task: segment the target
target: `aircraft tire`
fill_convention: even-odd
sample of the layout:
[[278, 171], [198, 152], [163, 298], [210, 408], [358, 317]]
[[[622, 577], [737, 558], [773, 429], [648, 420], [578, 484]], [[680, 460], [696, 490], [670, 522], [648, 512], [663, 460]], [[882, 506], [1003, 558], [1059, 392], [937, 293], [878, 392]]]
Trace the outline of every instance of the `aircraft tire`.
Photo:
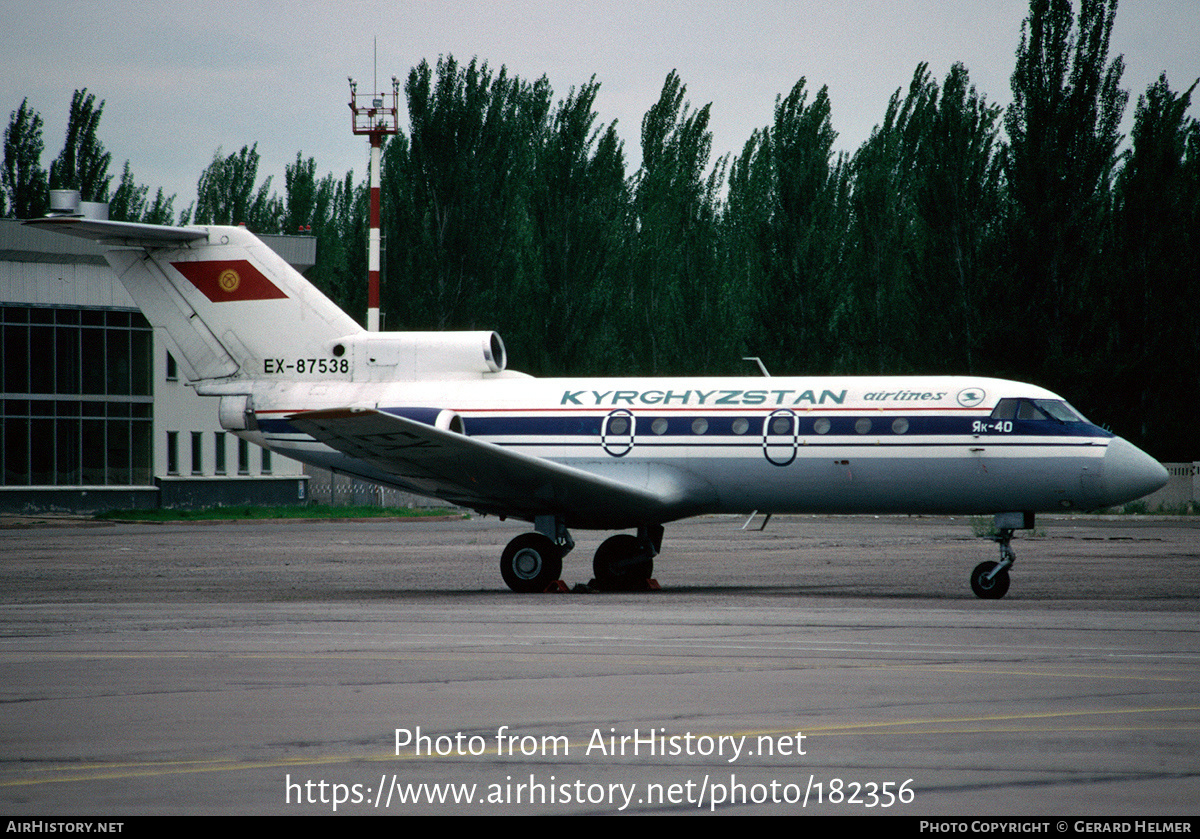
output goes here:
[[627, 590], [644, 588], [645, 581], [651, 577], [653, 572], [653, 560], [646, 548], [636, 536], [629, 534], [617, 534], [605, 540], [596, 551], [593, 563], [594, 578], [600, 588], [610, 590]]
[[530, 532], [518, 536], [509, 542], [502, 555], [500, 566], [502, 578], [512, 591], [522, 593], [540, 593], [561, 576], [562, 566], [562, 549], [542, 533]]
[[970, 582], [972, 590], [976, 596], [982, 599], [999, 599], [1004, 597], [1009, 588], [1010, 578], [1007, 570], [1002, 571], [990, 580], [986, 580], [986, 575], [990, 573], [997, 563], [989, 561], [985, 561], [976, 566], [971, 575]]

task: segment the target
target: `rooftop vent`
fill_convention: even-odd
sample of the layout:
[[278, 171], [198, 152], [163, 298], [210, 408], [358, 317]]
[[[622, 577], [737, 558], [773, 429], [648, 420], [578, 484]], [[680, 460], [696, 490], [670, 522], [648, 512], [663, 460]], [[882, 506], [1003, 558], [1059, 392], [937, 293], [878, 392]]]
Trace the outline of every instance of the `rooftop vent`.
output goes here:
[[93, 202], [81, 201], [79, 190], [50, 190], [50, 216], [66, 216], [81, 217], [96, 220], [108, 220], [108, 204], [104, 202]]

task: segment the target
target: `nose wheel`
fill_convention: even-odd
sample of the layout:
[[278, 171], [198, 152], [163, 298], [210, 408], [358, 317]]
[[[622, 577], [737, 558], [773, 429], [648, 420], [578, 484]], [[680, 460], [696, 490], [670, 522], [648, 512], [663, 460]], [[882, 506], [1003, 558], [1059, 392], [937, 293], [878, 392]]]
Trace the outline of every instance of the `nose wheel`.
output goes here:
[[1013, 529], [1000, 529], [998, 534], [989, 538], [998, 543], [1001, 560], [997, 562], [986, 561], [977, 565], [971, 574], [970, 583], [972, 590], [976, 596], [982, 599], [1002, 599], [1008, 591], [1010, 585], [1009, 568], [1014, 564], [1016, 557], [1010, 545], [1013, 534]]
[[1001, 567], [1001, 563], [988, 561], [978, 564], [972, 573], [970, 581], [972, 590], [976, 596], [982, 599], [1000, 599], [1007, 593], [1010, 583], [1010, 578], [1006, 568]]

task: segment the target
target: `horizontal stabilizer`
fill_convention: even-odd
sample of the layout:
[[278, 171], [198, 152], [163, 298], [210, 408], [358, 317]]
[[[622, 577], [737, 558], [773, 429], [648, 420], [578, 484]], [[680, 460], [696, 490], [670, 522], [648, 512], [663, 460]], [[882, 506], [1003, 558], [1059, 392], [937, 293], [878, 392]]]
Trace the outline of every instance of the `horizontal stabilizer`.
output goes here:
[[99, 241], [114, 272], [153, 327], [169, 336], [183, 375], [192, 383], [267, 377], [280, 382], [285, 376], [306, 379], [352, 378], [351, 359], [345, 357], [345, 345], [363, 329], [282, 258], [243, 226], [174, 227], [63, 216], [52, 216], [25, 222], [34, 228]]
[[149, 224], [90, 219], [78, 217], [61, 216], [33, 219], [23, 222], [29, 226], [99, 242], [108, 246], [153, 247], [178, 247], [208, 236], [207, 229], [192, 227], [171, 227]]

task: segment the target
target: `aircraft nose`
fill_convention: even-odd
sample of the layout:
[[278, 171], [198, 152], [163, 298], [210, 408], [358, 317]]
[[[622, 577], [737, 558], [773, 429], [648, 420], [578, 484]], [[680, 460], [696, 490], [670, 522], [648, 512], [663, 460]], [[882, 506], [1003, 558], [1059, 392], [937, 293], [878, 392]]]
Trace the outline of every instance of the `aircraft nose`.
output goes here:
[[1103, 468], [1106, 499], [1104, 506], [1114, 505], [1142, 497], [1163, 487], [1168, 482], [1168, 472], [1159, 462], [1123, 438], [1115, 437], [1110, 442], [1105, 455]]

